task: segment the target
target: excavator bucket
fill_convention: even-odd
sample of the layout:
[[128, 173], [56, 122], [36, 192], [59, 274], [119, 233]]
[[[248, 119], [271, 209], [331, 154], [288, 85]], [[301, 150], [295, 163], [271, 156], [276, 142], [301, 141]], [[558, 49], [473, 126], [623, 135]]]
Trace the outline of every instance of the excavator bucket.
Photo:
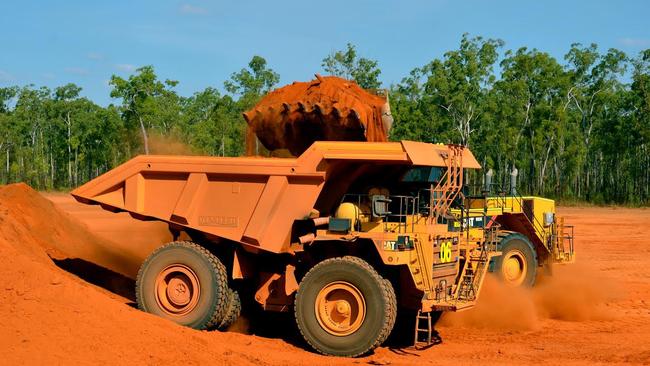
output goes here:
[[387, 95], [378, 95], [363, 89], [354, 82], [336, 77], [316, 75], [316, 79], [309, 82], [297, 82], [275, 90], [266, 95], [257, 105], [242, 115], [248, 124], [247, 143], [247, 155], [259, 155], [258, 140], [268, 151], [287, 150], [294, 156], [298, 156], [316, 141], [356, 141], [385, 142], [392, 123]]

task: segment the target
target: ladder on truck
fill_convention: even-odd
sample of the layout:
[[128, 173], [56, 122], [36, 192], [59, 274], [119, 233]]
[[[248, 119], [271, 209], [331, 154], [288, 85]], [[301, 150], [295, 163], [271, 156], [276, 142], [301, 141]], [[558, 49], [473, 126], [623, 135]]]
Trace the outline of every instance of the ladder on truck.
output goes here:
[[[497, 248], [499, 227], [496, 225], [485, 229], [485, 235], [480, 247], [474, 255], [467, 253], [467, 259], [464, 264], [461, 273], [460, 281], [453, 294], [449, 299], [445, 298], [441, 303], [436, 305], [436, 309], [440, 310], [444, 309], [457, 311], [468, 308], [474, 305], [480, 292], [484, 277], [486, 276], [490, 260], [494, 255], [498, 254]], [[424, 312], [418, 310], [415, 320], [415, 325], [414, 346], [416, 350], [424, 349], [442, 342], [440, 338], [433, 328], [432, 312]]]
[[445, 217], [454, 201], [461, 193], [463, 186], [463, 151], [464, 147], [460, 145], [448, 145], [448, 151], [441, 154], [446, 163], [446, 169], [442, 174], [436, 185], [431, 185], [431, 200], [430, 205], [432, 216], [437, 223], [441, 217]]
[[551, 238], [552, 252], [555, 256], [555, 260], [560, 263], [571, 263], [575, 261], [574, 250], [574, 225], [565, 225], [564, 218], [561, 218], [559, 223], [554, 223]]
[[458, 308], [467, 307], [465, 305], [471, 305], [475, 302], [480, 291], [484, 276], [487, 274], [490, 260], [497, 252], [497, 245], [499, 241], [498, 233], [499, 229], [498, 224], [484, 229], [484, 238], [477, 256], [469, 254], [462, 273], [462, 278], [455, 295]]
[[422, 350], [441, 343], [442, 341], [437, 332], [433, 328], [433, 322], [431, 312], [423, 312], [418, 309], [415, 320], [414, 348], [417, 350]]

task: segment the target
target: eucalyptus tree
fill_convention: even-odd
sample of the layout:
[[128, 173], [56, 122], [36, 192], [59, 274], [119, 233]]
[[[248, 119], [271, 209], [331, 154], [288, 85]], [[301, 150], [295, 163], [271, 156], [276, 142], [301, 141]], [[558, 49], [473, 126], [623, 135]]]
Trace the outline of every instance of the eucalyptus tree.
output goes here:
[[593, 139], [595, 130], [620, 117], [618, 113], [620, 101], [619, 97], [625, 93], [623, 84], [620, 80], [626, 71], [627, 65], [627, 56], [619, 50], [611, 49], [604, 54], [600, 54], [596, 44], [585, 47], [580, 44], [573, 44], [564, 59], [568, 62], [568, 69], [571, 85], [567, 93], [567, 102], [570, 109], [574, 114], [580, 129], [585, 152], [584, 161], [579, 168], [580, 172], [578, 179], [577, 194], [587, 197], [597, 190], [593, 183], [597, 178], [599, 168], [598, 157], [593, 145]]
[[514, 52], [508, 50], [501, 64], [502, 76], [495, 86], [495, 91], [503, 97], [498, 102], [499, 108], [506, 105], [510, 114], [499, 117], [510, 126], [508, 137], [504, 135], [504, 141], [512, 145], [511, 152], [515, 155], [509, 157], [518, 167], [529, 192], [536, 193], [543, 193], [547, 182], [549, 164], [554, 156], [564, 154], [561, 150], [567, 132], [566, 103], [566, 93], [569, 85], [567, 75], [558, 61], [547, 53], [523, 47]]
[[378, 66], [378, 61], [358, 56], [356, 48], [353, 44], [348, 43], [345, 50], [334, 51], [323, 59], [321, 65], [327, 74], [336, 76], [355, 81], [360, 86], [365, 89], [377, 89], [381, 87], [381, 83], [378, 78], [381, 72]]
[[164, 132], [169, 131], [172, 122], [178, 112], [178, 95], [172, 90], [179, 82], [171, 80], [160, 81], [155, 73], [153, 66], [145, 66], [137, 69], [135, 74], [126, 79], [113, 75], [109, 83], [112, 88], [109, 96], [122, 99], [122, 114], [126, 127], [131, 130], [139, 126], [145, 154], [149, 154], [148, 128], [157, 128]]
[[267, 62], [263, 57], [255, 55], [248, 64], [248, 68], [243, 68], [238, 72], [231, 73], [230, 79], [224, 82], [224, 86], [226, 90], [233, 95], [239, 97], [239, 104], [242, 111], [254, 105], [262, 96], [270, 91], [279, 81], [279, 74], [272, 69], [267, 67]]
[[187, 142], [201, 151], [207, 154], [221, 156], [237, 156], [243, 153], [244, 123], [235, 99], [228, 95], [222, 95], [215, 88], [207, 88], [201, 92], [198, 92], [186, 100], [183, 115], [185, 121], [184, 125], [186, 129]]

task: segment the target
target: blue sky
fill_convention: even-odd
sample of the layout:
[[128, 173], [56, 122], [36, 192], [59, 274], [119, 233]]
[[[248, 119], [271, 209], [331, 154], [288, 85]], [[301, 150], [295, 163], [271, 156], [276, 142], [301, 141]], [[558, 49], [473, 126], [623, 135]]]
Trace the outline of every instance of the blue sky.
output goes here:
[[33, 84], [54, 87], [73, 81], [84, 88], [82, 94], [103, 105], [110, 103], [108, 80], [113, 74], [127, 76], [138, 66], [153, 64], [160, 77], [179, 80], [177, 90], [185, 96], [209, 86], [220, 88], [231, 73], [244, 67], [254, 54], [266, 57], [270, 67], [281, 75], [281, 84], [308, 79], [321, 70], [321, 61], [326, 55], [350, 42], [356, 45], [361, 55], [378, 60], [384, 85], [398, 82], [411, 70], [457, 47], [463, 33], [503, 39], [510, 50], [525, 46], [546, 51], [560, 59], [574, 42], [598, 44], [601, 50], [615, 47], [631, 55], [650, 47], [650, 1], [486, 1], [396, 1], [334, 0], [317, 2], [307, 1], [152, 1], [55, 1], [3, 0], [0, 6], [0, 86]]

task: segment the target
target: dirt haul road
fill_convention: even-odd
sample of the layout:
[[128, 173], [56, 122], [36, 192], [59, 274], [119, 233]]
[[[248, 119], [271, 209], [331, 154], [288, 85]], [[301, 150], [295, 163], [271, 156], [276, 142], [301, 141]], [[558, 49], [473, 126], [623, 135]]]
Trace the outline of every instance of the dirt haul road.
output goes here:
[[[192, 330], [135, 310], [132, 301], [132, 280], [115, 272], [131, 275], [143, 256], [167, 237], [159, 224], [133, 221], [128, 216], [106, 213], [95, 207], [78, 205], [65, 195], [47, 195], [48, 200], [25, 185], [0, 186], [0, 310], [4, 316], [0, 332], [0, 364], [164, 364], [303, 365], [383, 364], [400, 365], [425, 364], [439, 365], [532, 364], [650, 364], [650, 209], [565, 208], [560, 211], [576, 226], [578, 261], [576, 265], [556, 268], [553, 278], [542, 281], [534, 290], [513, 292], [492, 281], [488, 283], [476, 308], [463, 313], [445, 315], [436, 326], [444, 343], [420, 352], [382, 347], [365, 358], [351, 359], [323, 357], [305, 350], [299, 339], [285, 326], [260, 326], [252, 336], [235, 332], [249, 329], [243, 321], [238, 323], [235, 330], [224, 333]], [[402, 337], [411, 337], [409, 330]]]

